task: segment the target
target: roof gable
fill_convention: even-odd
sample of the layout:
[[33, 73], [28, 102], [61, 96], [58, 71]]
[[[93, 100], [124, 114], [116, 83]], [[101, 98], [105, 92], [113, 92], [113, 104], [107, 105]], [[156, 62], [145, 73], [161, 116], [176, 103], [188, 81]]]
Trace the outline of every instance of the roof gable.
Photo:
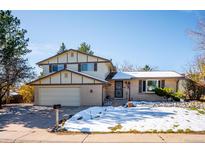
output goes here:
[[[78, 50], [70, 49], [65, 51], [50, 57], [39, 62], [36, 64], [40, 65], [52, 63], [65, 63], [82, 62], [93, 62], [102, 61], [100, 62], [104, 61], [111, 62], [111, 60], [101, 57], [93, 55], [88, 54], [80, 51]], [[71, 55], [72, 53], [72, 57]]]

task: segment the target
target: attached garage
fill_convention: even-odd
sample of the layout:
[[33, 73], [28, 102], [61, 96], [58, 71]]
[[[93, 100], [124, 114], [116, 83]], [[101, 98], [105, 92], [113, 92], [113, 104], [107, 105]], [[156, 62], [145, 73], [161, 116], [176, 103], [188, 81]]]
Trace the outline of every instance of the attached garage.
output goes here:
[[52, 106], [54, 104], [60, 104], [63, 106], [89, 106], [98, 105], [98, 106], [102, 105], [103, 99], [103, 85], [106, 84], [106, 81], [86, 75], [82, 73], [76, 72], [69, 70], [62, 70], [36, 80], [30, 83], [30, 85], [33, 85], [35, 90], [35, 104], [38, 105]]
[[41, 105], [46, 105], [61, 104], [63, 106], [80, 106], [80, 88], [73, 88], [59, 87], [61, 88], [53, 87], [42, 87], [38, 89], [38, 104]]

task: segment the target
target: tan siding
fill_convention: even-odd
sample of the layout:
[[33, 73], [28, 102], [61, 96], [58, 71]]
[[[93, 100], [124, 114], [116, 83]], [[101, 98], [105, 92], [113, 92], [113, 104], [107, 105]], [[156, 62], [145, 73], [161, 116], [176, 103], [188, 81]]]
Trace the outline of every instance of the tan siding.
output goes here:
[[42, 79], [41, 82], [43, 84], [50, 84], [50, 77], [49, 77]]
[[94, 83], [94, 80], [86, 77], [83, 77], [83, 83]]
[[[77, 62], [77, 53], [76, 52], [68, 52], [68, 62]], [[70, 55], [73, 53], [73, 57]]]
[[[83, 85], [85, 86], [81, 86], [81, 105], [87, 105], [91, 106], [96, 105], [101, 106], [102, 104], [102, 85], [85, 85], [87, 86]], [[92, 94], [91, 92], [92, 89]]]
[[63, 71], [61, 75], [63, 85], [64, 84], [70, 84], [71, 82], [71, 73], [66, 71]]
[[177, 80], [175, 79], [166, 79], [165, 82], [165, 87], [167, 87], [172, 88], [175, 92], [176, 90]]
[[83, 76], [79, 75], [72, 73], [72, 83], [82, 83], [82, 77]]
[[95, 80], [95, 83], [102, 83], [99, 81]]
[[51, 84], [60, 84], [60, 73], [54, 75], [52, 75], [51, 78]]
[[[41, 62], [40, 64], [56, 63], [57, 63], [57, 56], [58, 58], [59, 63], [62, 62], [60, 63], [65, 62], [67, 62], [68, 59], [68, 62], [86, 62], [88, 60], [90, 62], [99, 60], [97, 61], [105, 61], [105, 59], [97, 58], [98, 57], [93, 57], [89, 55], [84, 54], [77, 52], [73, 51], [69, 51], [69, 52], [64, 53], [49, 59]], [[72, 54], [73, 56], [70, 55]]]
[[59, 55], [58, 58], [58, 63], [66, 63], [67, 61], [67, 54], [65, 53], [66, 54]]
[[96, 63], [97, 59], [96, 57], [88, 56], [88, 61], [91, 62], [95, 61]]
[[56, 57], [49, 59], [48, 62], [51, 63], [57, 63], [57, 57]]
[[81, 62], [87, 62], [87, 55], [86, 55], [79, 53], [78, 54], [78, 61]]

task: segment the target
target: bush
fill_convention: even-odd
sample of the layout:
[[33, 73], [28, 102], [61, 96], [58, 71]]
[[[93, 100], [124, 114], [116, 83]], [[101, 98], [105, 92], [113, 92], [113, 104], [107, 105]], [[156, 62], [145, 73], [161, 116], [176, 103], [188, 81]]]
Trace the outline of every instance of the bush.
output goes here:
[[19, 94], [21, 95], [23, 99], [23, 103], [29, 103], [33, 102], [34, 98], [34, 88], [32, 86], [26, 85], [22, 85], [24, 86], [21, 86], [19, 90]]
[[168, 99], [170, 98], [175, 101], [180, 101], [180, 99], [184, 98], [184, 95], [183, 94], [178, 92], [174, 92], [172, 88], [157, 88], [153, 91], [155, 91], [155, 95], [156, 93], [157, 95], [165, 98]]
[[183, 85], [183, 87], [184, 87], [187, 98], [189, 98], [191, 100], [200, 100], [204, 93], [204, 87], [199, 85], [200, 84], [196, 84], [198, 83], [189, 79], [187, 79]]
[[177, 92], [172, 94], [172, 99], [175, 101], [180, 101], [180, 99], [185, 99], [185, 95], [184, 94], [180, 92]]

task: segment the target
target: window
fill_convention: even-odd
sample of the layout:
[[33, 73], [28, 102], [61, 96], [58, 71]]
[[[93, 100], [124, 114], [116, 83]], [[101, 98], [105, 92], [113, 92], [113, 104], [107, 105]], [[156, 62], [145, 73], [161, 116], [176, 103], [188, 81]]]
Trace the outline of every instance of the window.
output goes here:
[[64, 64], [53, 64], [49, 66], [49, 72], [54, 72], [62, 70], [66, 67], [65, 66]]
[[156, 80], [147, 80], [146, 91], [149, 92], [153, 92], [155, 88], [159, 87], [158, 86], [158, 81]]
[[97, 67], [96, 64], [98, 63], [84, 63], [80, 65], [82, 66], [81, 67], [80, 71], [97, 71]]
[[159, 80], [143, 80], [143, 92], [148, 93], [153, 93], [155, 88], [160, 87], [159, 85], [159, 83], [160, 85]]
[[61, 70], [65, 69], [64, 68], [64, 64], [59, 64], [58, 67], [58, 71]]

